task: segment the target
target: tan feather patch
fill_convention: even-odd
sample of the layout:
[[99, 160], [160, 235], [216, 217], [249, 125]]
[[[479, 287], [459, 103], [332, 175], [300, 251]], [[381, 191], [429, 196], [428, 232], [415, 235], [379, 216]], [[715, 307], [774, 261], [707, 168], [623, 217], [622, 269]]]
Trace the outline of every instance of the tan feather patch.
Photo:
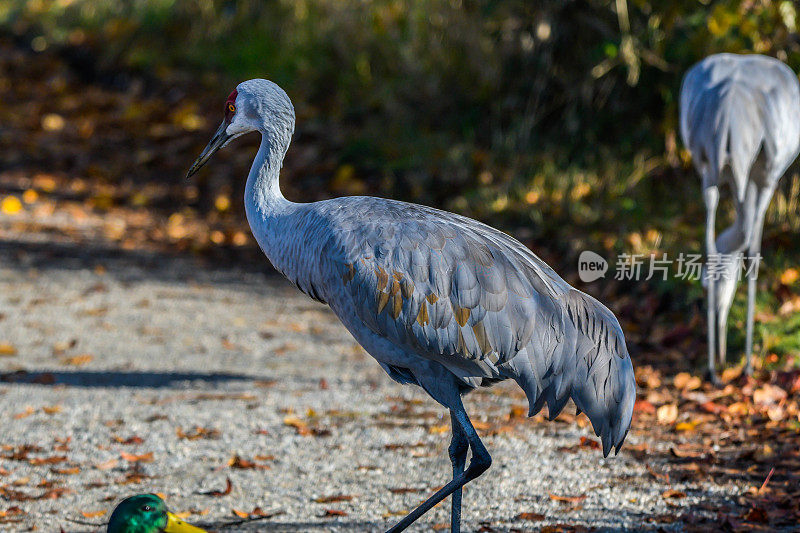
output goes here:
[[399, 316], [401, 312], [402, 308], [402, 296], [399, 294], [395, 294], [393, 301], [393, 306], [391, 310], [392, 317], [396, 320]]
[[457, 351], [465, 357], [469, 357], [465, 341], [461, 329], [458, 329], [458, 340]]
[[430, 293], [432, 294], [427, 295], [426, 300], [431, 304], [433, 304], [437, 302], [439, 298], [438, 297], [436, 294]]
[[395, 279], [393, 279], [392, 282], [390, 293], [392, 296], [396, 295], [400, 289], [400, 283]]
[[386, 292], [378, 291], [378, 297], [377, 313], [375, 314], [380, 314], [386, 306], [389, 300], [390, 295]]
[[401, 288], [402, 294], [404, 299], [408, 299], [412, 296], [414, 289], [414, 283], [410, 279], [406, 279], [401, 282]]
[[388, 283], [388, 275], [382, 267], [378, 266], [375, 270], [377, 278], [377, 285], [378, 289], [382, 291], [387, 287]]
[[493, 350], [489, 342], [487, 337], [485, 328], [482, 321], [474, 324], [472, 328], [479, 346], [481, 350], [483, 355], [489, 354]]
[[455, 306], [453, 309], [456, 320], [459, 325], [463, 327], [467, 322], [472, 311], [468, 308], [464, 308]]
[[424, 300], [421, 304], [416, 320], [419, 325], [424, 326], [429, 323], [429, 317], [426, 303]]

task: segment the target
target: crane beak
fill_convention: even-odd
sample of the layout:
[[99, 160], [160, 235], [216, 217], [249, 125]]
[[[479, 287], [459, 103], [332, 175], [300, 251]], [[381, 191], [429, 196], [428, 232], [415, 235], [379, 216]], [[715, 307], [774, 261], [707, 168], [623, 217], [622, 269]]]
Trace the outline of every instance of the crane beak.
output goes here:
[[172, 513], [167, 512], [168, 520], [167, 525], [163, 531], [166, 533], [207, 533], [207, 531], [192, 525], [185, 522]]
[[187, 174], [187, 179], [196, 173], [211, 157], [214, 153], [227, 143], [227, 142], [232, 137], [226, 133], [228, 122], [224, 120], [212, 138], [192, 165]]

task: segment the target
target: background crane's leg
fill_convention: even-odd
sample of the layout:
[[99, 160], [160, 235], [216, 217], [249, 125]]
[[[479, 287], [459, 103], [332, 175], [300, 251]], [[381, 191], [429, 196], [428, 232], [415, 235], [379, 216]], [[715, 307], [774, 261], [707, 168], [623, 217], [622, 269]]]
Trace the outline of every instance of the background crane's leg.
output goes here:
[[491, 457], [481, 441], [468, 416], [459, 398], [456, 406], [451, 406], [451, 417], [462, 429], [472, 451], [472, 458], [467, 469], [457, 476], [432, 496], [407, 515], [393, 527], [386, 533], [396, 533], [404, 530], [421, 516], [445, 498], [459, 489], [468, 482], [478, 477], [491, 466]]
[[716, 354], [715, 337], [715, 332], [717, 328], [715, 295], [716, 291], [715, 275], [709, 269], [709, 260], [717, 254], [715, 239], [715, 222], [719, 196], [718, 187], [714, 185], [704, 187], [704, 199], [706, 206], [706, 252], [707, 263], [706, 267], [707, 283], [707, 323], [708, 345], [708, 367], [709, 381], [718, 382], [715, 370], [715, 358]]
[[760, 262], [760, 252], [765, 214], [775, 188], [765, 188], [760, 191], [758, 198], [748, 250], [747, 276], [748, 280], [748, 299], [746, 333], [745, 355], [746, 359], [745, 372], [748, 376], [752, 375], [752, 355], [754, 320], [754, 311], [756, 295], [758, 271]]
[[[469, 443], [465, 433], [451, 411], [452, 440], [448, 450], [452, 464], [454, 479], [462, 475], [465, 467]], [[458, 488], [453, 493], [451, 497], [451, 533], [460, 533], [460, 528], [461, 512], [462, 488]]]

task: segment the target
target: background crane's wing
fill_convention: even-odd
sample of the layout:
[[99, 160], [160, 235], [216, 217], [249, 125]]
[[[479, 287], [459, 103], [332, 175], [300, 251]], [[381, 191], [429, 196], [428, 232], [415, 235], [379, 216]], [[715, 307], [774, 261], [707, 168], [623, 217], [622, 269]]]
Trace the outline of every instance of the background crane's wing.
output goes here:
[[622, 442], [630, 422], [635, 388], [631, 364], [621, 329], [612, 314], [596, 300], [572, 288], [529, 249], [502, 232], [461, 216], [411, 204], [363, 197], [337, 200], [338, 209], [325, 214], [332, 234], [322, 254], [331, 261], [325, 297], [333, 309], [351, 308], [367, 328], [405, 350], [440, 362], [472, 387], [506, 378], [515, 378], [527, 393], [533, 414], [547, 402], [551, 417], [558, 414], [570, 396], [588, 414], [605, 445], [605, 451]]
[[683, 141], [691, 152], [699, 172], [710, 182], [706, 185], [717, 184], [725, 166], [729, 164], [738, 198], [743, 198], [748, 178], [755, 161], [761, 156], [765, 175], [777, 181], [797, 154], [800, 144], [800, 89], [796, 77], [786, 65], [776, 59], [759, 55], [716, 54], [705, 59], [690, 69], [683, 81], [680, 98], [680, 124]]

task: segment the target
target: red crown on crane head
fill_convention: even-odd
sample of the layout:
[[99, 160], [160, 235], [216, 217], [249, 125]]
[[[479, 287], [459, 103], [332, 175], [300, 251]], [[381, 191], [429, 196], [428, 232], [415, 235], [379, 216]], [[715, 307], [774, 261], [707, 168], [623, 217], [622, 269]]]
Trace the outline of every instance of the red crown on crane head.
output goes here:
[[225, 106], [225, 118], [229, 123], [235, 111], [231, 111], [231, 104], [233, 104], [235, 110], [235, 103], [238, 93], [237, 89], [234, 89], [227, 98]]

